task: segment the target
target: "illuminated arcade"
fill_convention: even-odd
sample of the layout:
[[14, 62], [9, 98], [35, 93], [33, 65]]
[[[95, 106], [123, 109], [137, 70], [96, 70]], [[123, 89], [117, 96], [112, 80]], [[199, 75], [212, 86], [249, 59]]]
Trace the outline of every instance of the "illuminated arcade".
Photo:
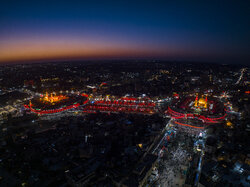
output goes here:
[[114, 96], [110, 97], [106, 97], [102, 98], [89, 96], [84, 93], [80, 95], [62, 95], [50, 94], [46, 93], [45, 96], [41, 96], [40, 98], [36, 98], [29, 102], [29, 104], [24, 107], [30, 110], [35, 113], [40, 114], [51, 114], [56, 113], [75, 108], [81, 107], [82, 112], [87, 113], [94, 113], [98, 112], [107, 113], [117, 113], [121, 112], [128, 113], [135, 113], [148, 114], [150, 115], [156, 113], [158, 110], [154, 101], [147, 97], [125, 97], [119, 98]]
[[61, 112], [68, 110], [77, 108], [80, 106], [84, 105], [88, 102], [88, 98], [87, 95], [58, 95], [58, 96], [54, 93], [49, 94], [46, 92], [45, 96], [42, 95], [41, 97], [30, 100], [28, 105], [24, 105], [24, 107], [32, 112], [42, 115], [43, 114], [51, 114]]
[[[135, 113], [148, 114], [150, 115], [159, 112], [158, 108], [155, 101], [147, 97], [123, 97], [119, 98], [114, 96], [108, 97], [88, 96], [87, 94], [73, 95], [57, 95], [54, 93], [49, 94], [46, 92], [45, 96], [41, 95], [41, 97], [32, 99], [25, 107], [31, 111], [38, 114], [51, 114], [60, 112], [71, 109], [77, 108], [85, 113], [94, 113], [98, 112], [109, 113], [117, 113], [121, 112], [128, 113]], [[171, 116], [176, 124], [194, 128], [203, 129], [205, 125], [215, 124], [219, 123], [225, 119], [226, 115], [224, 104], [219, 101], [218, 99], [211, 96], [195, 94], [195, 95], [188, 96], [183, 98], [176, 97], [172, 104], [165, 113]]]
[[200, 129], [204, 129], [205, 125], [217, 124], [221, 123], [225, 118], [227, 116], [225, 108], [223, 103], [221, 102], [216, 98], [212, 96], [195, 94], [196, 95], [184, 97], [180, 99], [179, 98], [173, 101], [172, 107], [168, 107], [168, 109], [165, 113], [170, 115], [174, 120], [174, 124], [193, 128]]
[[99, 99], [95, 100], [95, 99], [90, 102], [84, 109], [84, 112], [89, 113], [96, 113], [97, 111], [107, 113], [116, 113], [120, 112], [131, 113], [153, 114], [158, 111], [157, 110], [156, 105], [154, 101], [153, 101], [149, 98], [145, 97], [143, 98], [127, 97], [124, 97], [120, 98], [111, 98], [113, 99], [105, 98]]

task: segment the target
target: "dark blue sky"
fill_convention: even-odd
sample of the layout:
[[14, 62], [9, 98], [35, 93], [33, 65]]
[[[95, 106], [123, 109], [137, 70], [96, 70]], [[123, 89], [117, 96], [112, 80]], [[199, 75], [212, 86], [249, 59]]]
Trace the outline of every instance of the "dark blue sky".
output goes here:
[[250, 62], [250, 1], [211, 1], [180, 1], [176, 0], [168, 1], [135, 1], [118, 1], [98, 1], [92, 0], [72, 1], [33, 1], [23, 1], [19, 0], [15, 1], [7, 0], [9, 1], [1, 1], [0, 14], [0, 61], [32, 60], [39, 59], [59, 59], [82, 58], [86, 59], [91, 58], [154, 58], [182, 60], [210, 61], [244, 63]]

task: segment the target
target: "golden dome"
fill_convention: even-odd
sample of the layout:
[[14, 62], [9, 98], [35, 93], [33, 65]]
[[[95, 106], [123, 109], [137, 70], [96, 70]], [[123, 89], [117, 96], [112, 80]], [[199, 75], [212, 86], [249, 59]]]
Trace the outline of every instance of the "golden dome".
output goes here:
[[206, 104], [206, 100], [204, 98], [200, 98], [198, 102], [200, 105], [205, 105]]
[[195, 99], [194, 106], [197, 107], [207, 108], [207, 96], [205, 100], [203, 96], [199, 99], [198, 98], [198, 94], [197, 94]]

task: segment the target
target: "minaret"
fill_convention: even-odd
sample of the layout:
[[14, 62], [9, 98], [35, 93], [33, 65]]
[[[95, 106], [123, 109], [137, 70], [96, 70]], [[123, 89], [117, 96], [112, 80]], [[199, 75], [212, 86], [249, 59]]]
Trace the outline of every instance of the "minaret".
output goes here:
[[46, 92], [44, 100], [47, 101], [48, 101], [48, 92]]
[[54, 102], [54, 99], [52, 94], [51, 92], [50, 98], [50, 102]]
[[207, 108], [207, 95], [205, 101], [205, 106], [203, 107]]
[[199, 106], [198, 105], [198, 94], [196, 94], [195, 103], [195, 107]]

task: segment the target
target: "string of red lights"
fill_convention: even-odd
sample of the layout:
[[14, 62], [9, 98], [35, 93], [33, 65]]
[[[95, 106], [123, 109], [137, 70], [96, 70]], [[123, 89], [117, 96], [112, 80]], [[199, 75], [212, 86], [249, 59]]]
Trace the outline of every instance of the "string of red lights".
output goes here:
[[45, 110], [41, 110], [35, 109], [30, 106], [26, 105], [23, 107], [28, 108], [33, 112], [39, 114], [51, 114], [60, 112], [71, 109], [79, 107], [81, 105], [78, 103], [76, 104], [75, 104], [68, 106], [57, 109]]
[[[35, 113], [42, 115], [43, 114], [52, 114], [57, 113], [68, 110], [75, 108], [78, 108], [81, 104], [79, 103], [75, 103], [75, 104], [64, 107], [63, 107], [56, 109], [45, 110], [37, 109], [33, 108], [32, 105], [24, 105], [24, 107]], [[83, 105], [87, 104], [88, 103], [88, 99], [86, 99], [82, 104]]]
[[179, 124], [177, 125], [185, 126], [198, 129], [204, 129], [204, 127], [192, 126], [192, 125], [181, 123], [176, 121], [173, 123]]
[[[83, 112], [88, 113], [96, 113], [97, 111], [104, 112], [126, 112], [151, 113], [155, 113], [156, 111], [155, 106], [157, 105], [153, 102], [148, 100], [151, 98], [141, 99], [130, 97], [124, 97], [116, 100], [111, 100], [113, 101], [103, 99], [103, 100], [94, 101], [90, 104], [88, 99], [82, 104], [84, 105], [88, 103], [89, 104], [84, 107]], [[60, 112], [74, 108], [76, 108], [80, 106], [79, 102], [76, 104], [65, 107], [57, 109], [45, 110], [36, 109], [32, 108], [32, 105], [24, 105], [25, 108], [29, 109], [33, 112], [39, 114], [51, 114]], [[88, 98], [88, 95], [83, 93], [81, 95]]]
[[208, 123], [217, 123], [221, 120], [224, 120], [227, 115], [226, 112], [223, 116], [215, 118], [210, 117], [206, 117], [202, 115], [200, 115], [189, 113], [185, 114], [177, 112], [173, 110], [169, 107], [168, 108], [167, 113], [168, 113], [175, 119], [190, 118], [194, 119], [198, 119]]
[[142, 100], [137, 98], [129, 97], [125, 97], [120, 99], [109, 101], [111, 100], [103, 100], [95, 101], [91, 104], [86, 106], [84, 109], [85, 112], [94, 112], [98, 111], [103, 112], [130, 112], [149, 113], [154, 113], [156, 112], [155, 107], [156, 106], [154, 102], [143, 99], [145, 100]]

